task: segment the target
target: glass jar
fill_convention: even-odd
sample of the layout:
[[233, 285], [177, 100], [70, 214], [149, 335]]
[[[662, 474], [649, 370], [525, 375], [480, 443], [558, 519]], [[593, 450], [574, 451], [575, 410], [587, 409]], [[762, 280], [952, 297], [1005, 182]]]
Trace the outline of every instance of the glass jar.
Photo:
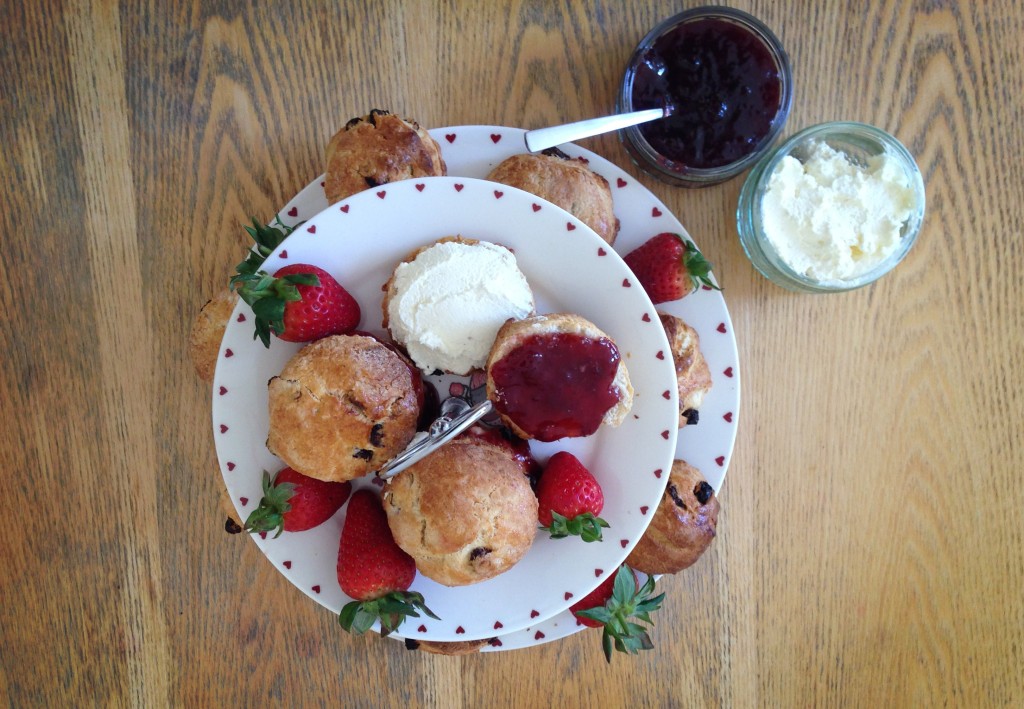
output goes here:
[[[917, 239], [925, 211], [925, 191], [922, 176], [911, 154], [895, 137], [873, 126], [852, 122], [830, 122], [806, 128], [785, 141], [752, 169], [741, 190], [737, 212], [737, 227], [741, 244], [754, 267], [769, 280], [790, 290], [809, 293], [822, 293], [847, 291], [872, 283], [893, 269], [907, 254]], [[869, 267], [848, 277], [822, 275], [833, 261], [829, 249], [852, 248], [844, 240], [836, 239], [829, 245], [824, 227], [815, 227], [816, 233], [812, 240], [802, 237], [795, 239], [779, 234], [770, 234], [772, 227], [766, 227], [765, 202], [773, 177], [788, 156], [803, 164], [809, 161], [815, 144], [823, 144], [842, 154], [847, 162], [862, 169], [868, 170], [874, 158], [887, 155], [902, 173], [909, 196], [908, 212], [899, 229], [898, 240], [893, 248], [880, 253], [876, 260], [870, 252], [858, 252], [859, 259], [873, 257]], [[845, 187], [842, 199], [826, 200], [819, 209], [838, 211], [843, 201], [851, 198], [849, 189]], [[795, 266], [797, 259], [804, 266], [815, 263], [815, 259], [823, 263], [819, 273]], [[814, 255], [792, 249], [812, 243], [815, 249]], [[799, 184], [796, 189], [816, 189], [814, 177], [810, 182]], [[821, 178], [824, 190], [831, 177]]]
[[620, 136], [628, 153], [642, 170], [670, 184], [697, 187], [721, 183], [751, 167], [775, 142], [787, 119], [792, 102], [793, 80], [789, 60], [777, 37], [762, 22], [747, 13], [728, 7], [703, 7], [682, 12], [657, 25], [638, 45], [628, 63], [617, 104], [618, 113], [668, 105], [674, 111], [670, 117], [620, 130]]

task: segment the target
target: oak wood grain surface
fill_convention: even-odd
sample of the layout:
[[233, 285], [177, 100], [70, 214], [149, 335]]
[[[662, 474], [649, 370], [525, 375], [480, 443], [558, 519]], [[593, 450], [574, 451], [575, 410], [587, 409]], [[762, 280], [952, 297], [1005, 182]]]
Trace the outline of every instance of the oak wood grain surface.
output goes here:
[[719, 537], [698, 565], [660, 583], [669, 596], [654, 628], [655, 650], [605, 664], [596, 630], [527, 650], [452, 658], [406, 651], [400, 643], [345, 635], [330, 614], [292, 587], [243, 535], [226, 535], [209, 415], [210, 391], [194, 372], [185, 347], [192, 319], [240, 257], [248, 215], [270, 215], [322, 170], [325, 142], [347, 119], [378, 106], [412, 116], [425, 126], [484, 124], [535, 127], [610, 113], [627, 57], [654, 23], [693, 3], [637, 2], [205, 2], [8, 0], [0, 5], [0, 177], [3, 257], [0, 389], [4, 504], [0, 588], [0, 702], [15, 706], [586, 706], [1020, 706], [1024, 701], [1024, 253], [1024, 6], [1016, 1], [736, 2], [775, 29], [791, 56], [797, 89], [786, 133], [829, 119], [864, 120], [894, 133], [915, 154], [927, 182], [928, 213], [920, 240], [902, 265], [874, 286], [839, 296], [792, 295], [753, 271], [737, 240], [734, 215], [741, 179], [698, 191], [669, 187], [635, 170], [614, 135], [581, 142], [631, 172], [673, 210], [716, 265], [734, 323], [745, 380], [737, 444], [723, 491]]

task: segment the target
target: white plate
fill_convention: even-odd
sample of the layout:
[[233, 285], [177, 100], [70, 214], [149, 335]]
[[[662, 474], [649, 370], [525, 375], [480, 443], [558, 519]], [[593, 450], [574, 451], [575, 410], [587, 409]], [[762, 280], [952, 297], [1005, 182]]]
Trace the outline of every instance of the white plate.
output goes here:
[[[558, 586], [555, 594], [540, 592], [546, 603], [524, 604], [511, 616], [495, 599], [491, 586], [502, 585], [513, 592], [513, 602], [538, 584], [535, 577], [521, 579], [526, 562], [542, 564], [542, 554], [555, 554], [561, 567], [588, 546], [568, 539], [575, 547], [557, 546], [547, 553], [540, 550], [557, 542], [538, 539], [537, 546], [518, 568], [496, 579], [462, 589], [447, 589], [420, 577], [414, 587], [423, 591], [434, 610], [447, 609], [449, 597], [455, 616], [442, 614], [443, 621], [406, 622], [399, 634], [415, 638], [438, 640], [466, 640], [475, 637], [499, 636], [501, 644], [491, 650], [511, 649], [558, 639], [581, 629], [566, 608], [614, 569], [608, 563], [588, 569], [579, 577]], [[721, 293], [704, 290], [679, 301], [658, 308], [681, 317], [695, 327], [702, 337], [702, 348], [711, 367], [715, 385], [702, 407], [700, 424], [679, 431], [677, 447], [671, 452], [699, 467], [716, 490], [721, 487], [734, 444], [739, 402], [739, 369], [731, 323]], [[244, 351], [253, 346], [250, 331], [233, 323], [224, 342], [214, 386], [214, 431], [224, 477], [240, 515], [246, 515], [259, 498], [258, 470], [281, 465], [262, 446], [266, 428], [265, 391], [259, 401], [244, 402], [234, 396], [239, 387], [259, 392], [250, 382], [261, 380], [260, 375], [249, 371], [240, 379], [231, 380], [225, 355], [228, 349]], [[255, 540], [281, 572], [314, 599], [335, 612], [346, 598], [338, 588], [334, 573], [337, 539], [344, 513], [344, 509], [321, 528], [297, 534], [285, 534], [277, 540]], [[660, 231], [675, 231], [685, 234], [685, 230], [658, 199], [624, 171], [595, 154], [569, 144], [561, 148], [570, 155], [587, 159], [592, 169], [609, 179], [622, 228], [615, 246], [618, 253], [625, 253]], [[522, 129], [486, 126], [463, 126], [430, 131], [441, 144], [450, 176], [483, 177], [501, 160], [522, 150]], [[381, 262], [404, 255], [403, 247], [389, 234], [385, 247], [370, 236], [366, 239], [374, 244], [370, 257], [377, 260], [377, 275], [369, 278], [363, 268], [359, 268], [367, 290], [361, 291], [346, 280], [352, 260], [344, 258], [335, 271], [363, 304], [365, 330], [379, 326], [379, 284], [392, 265]], [[281, 218], [291, 224], [311, 217], [326, 207], [321, 177], [311, 183], [281, 210]], [[644, 336], [647, 326], [642, 315], [619, 334], [607, 321], [606, 312], [592, 312], [592, 304], [586, 297], [578, 311], [594, 320], [620, 342], [632, 346], [633, 337]], [[592, 439], [569, 441], [565, 447], [583, 456], [590, 466], [609, 471], [603, 429]], [[619, 524], [614, 524], [606, 543], [619, 541], [620, 559], [635, 542], [635, 535], [615, 535], [616, 527], [640, 529], [646, 526], [645, 516], [634, 502]], [[545, 290], [548, 280], [534, 284], [541, 310], [565, 297], [576, 303], [577, 294], [550, 293]], [[256, 440], [244, 443], [220, 429], [224, 418], [257, 432]], [[635, 380], [638, 372], [649, 372], [655, 381], [666, 381], [656, 368], [636, 367], [634, 349], [623, 348]], [[575, 223], [574, 236], [587, 235], [592, 247], [601, 248], [597, 236], [568, 216], [565, 223]], [[270, 352], [282, 364], [295, 348], [276, 340]], [[297, 252], [290, 250], [303, 230], [315, 224], [320, 234], [319, 222], [310, 221], [284, 245], [292, 262]], [[394, 183], [353, 198], [373, 204], [378, 191], [390, 191], [401, 183]], [[630, 466], [636, 469], [635, 445], [645, 434], [637, 432], [640, 437], [629, 439]], [[534, 445], [539, 458], [562, 446], [555, 444]], [[599, 451], [605, 467], [588, 458]], [[488, 185], [511, 196], [518, 191]], [[671, 437], [655, 448], [673, 447]], [[491, 195], [491, 208], [503, 202]], [[533, 283], [531, 271], [521, 262], [524, 271]], [[660, 399], [667, 405], [674, 406], [674, 393], [670, 400]], [[247, 312], [243, 304], [235, 316]], [[483, 596], [489, 599], [485, 607], [480, 601]], [[564, 579], [577, 572], [563, 572]], [[525, 618], [522, 609], [531, 606]], [[427, 241], [445, 234], [430, 235]], [[620, 262], [601, 259], [604, 264]], [[240, 411], [250, 413], [239, 418]], [[664, 479], [658, 479], [658, 491]], [[621, 304], [611, 309], [621, 311]], [[501, 607], [500, 614], [491, 610]]]

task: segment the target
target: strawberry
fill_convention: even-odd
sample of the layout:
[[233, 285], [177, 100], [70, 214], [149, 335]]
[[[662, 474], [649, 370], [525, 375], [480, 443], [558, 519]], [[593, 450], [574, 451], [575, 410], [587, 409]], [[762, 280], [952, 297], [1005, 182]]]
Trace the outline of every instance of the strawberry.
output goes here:
[[601, 528], [610, 526], [598, 516], [603, 508], [604, 498], [601, 486], [587, 468], [573, 454], [560, 450], [550, 458], [537, 485], [539, 509], [538, 517], [543, 529], [551, 533], [551, 539], [563, 538], [571, 535], [580, 536], [585, 542], [602, 541]]
[[287, 467], [272, 476], [264, 470], [263, 477], [263, 496], [258, 506], [247, 518], [244, 529], [250, 532], [268, 532], [276, 530], [275, 539], [283, 531], [293, 532], [304, 531], [320, 525], [336, 513], [348, 498], [351, 490], [351, 482], [329, 482], [310, 478]]
[[361, 315], [359, 304], [330, 274], [316, 266], [305, 264], [291, 264], [276, 271], [272, 277], [262, 270], [249, 275], [236, 275], [231, 281], [241, 297], [253, 309], [256, 334], [268, 348], [270, 331], [283, 340], [293, 342], [307, 342], [331, 335], [349, 333], [358, 325]]
[[664, 598], [664, 593], [651, 597], [656, 585], [652, 576], [640, 588], [635, 571], [622, 564], [616, 573], [604, 581], [593, 591], [569, 608], [580, 621], [589, 627], [603, 627], [602, 644], [606, 660], [610, 663], [613, 650], [635, 654], [639, 649], [648, 650], [654, 647], [646, 629], [631, 620], [636, 619], [653, 626], [650, 613], [659, 608]]
[[418, 609], [434, 619], [438, 617], [425, 605], [422, 594], [407, 591], [417, 573], [414, 560], [395, 543], [388, 524], [386, 514], [377, 495], [369, 489], [361, 489], [352, 494], [341, 535], [337, 564], [337, 577], [342, 590], [354, 600], [344, 606], [339, 614], [339, 624], [346, 630], [358, 635], [365, 633], [376, 621], [380, 621], [382, 635], [387, 635], [401, 625], [406, 617], [419, 617]]
[[674, 233], [664, 232], [653, 237], [626, 255], [623, 260], [633, 272], [654, 304], [681, 299], [703, 285], [719, 291], [721, 289], [708, 278], [713, 266], [704, 257], [692, 241]]

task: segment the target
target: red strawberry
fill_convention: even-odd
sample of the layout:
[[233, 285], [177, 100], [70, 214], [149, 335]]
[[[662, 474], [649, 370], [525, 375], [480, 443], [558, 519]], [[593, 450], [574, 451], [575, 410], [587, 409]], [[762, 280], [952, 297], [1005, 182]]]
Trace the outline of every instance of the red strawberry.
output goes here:
[[624, 259], [654, 304], [681, 299], [703, 285], [720, 290], [709, 278], [712, 267], [692, 241], [674, 233], [664, 232], [653, 237], [626, 255]]
[[304, 531], [320, 525], [336, 513], [348, 498], [351, 491], [351, 482], [327, 482], [308, 477], [286, 467], [272, 477], [267, 471], [263, 472], [263, 496], [258, 506], [247, 518], [244, 529], [250, 532], [268, 532], [276, 530], [275, 539], [283, 531], [293, 532]]
[[551, 538], [562, 538], [572, 535], [580, 536], [587, 542], [602, 540], [601, 527], [607, 528], [609, 524], [598, 516], [603, 509], [604, 497], [599, 483], [585, 466], [573, 454], [560, 450], [550, 458], [541, 476], [537, 486], [539, 509], [538, 517], [543, 529], [551, 533]]
[[650, 613], [659, 608], [664, 598], [664, 593], [651, 597], [656, 585], [653, 577], [649, 577], [644, 586], [640, 588], [635, 572], [623, 564], [616, 573], [604, 581], [593, 591], [569, 608], [584, 625], [591, 627], [603, 627], [602, 644], [607, 661], [611, 661], [612, 650], [634, 654], [640, 649], [648, 650], [653, 648], [653, 644], [646, 630], [634, 621], [639, 620], [653, 626]]
[[306, 264], [290, 264], [269, 275], [264, 271], [234, 276], [231, 284], [238, 289], [239, 296], [253, 309], [257, 337], [268, 347], [271, 331], [283, 340], [293, 342], [306, 342], [332, 335], [349, 333], [358, 325], [361, 315], [359, 304], [330, 274], [318, 267]]
[[433, 618], [437, 617], [425, 606], [422, 594], [407, 591], [417, 573], [414, 560], [395, 543], [388, 524], [386, 514], [377, 495], [369, 489], [361, 489], [354, 493], [349, 503], [340, 541], [337, 564], [337, 577], [342, 590], [354, 600], [344, 606], [339, 616], [339, 622], [343, 628], [357, 635], [365, 633], [376, 621], [380, 621], [382, 635], [387, 635], [401, 625], [406, 616], [419, 617], [418, 609]]

